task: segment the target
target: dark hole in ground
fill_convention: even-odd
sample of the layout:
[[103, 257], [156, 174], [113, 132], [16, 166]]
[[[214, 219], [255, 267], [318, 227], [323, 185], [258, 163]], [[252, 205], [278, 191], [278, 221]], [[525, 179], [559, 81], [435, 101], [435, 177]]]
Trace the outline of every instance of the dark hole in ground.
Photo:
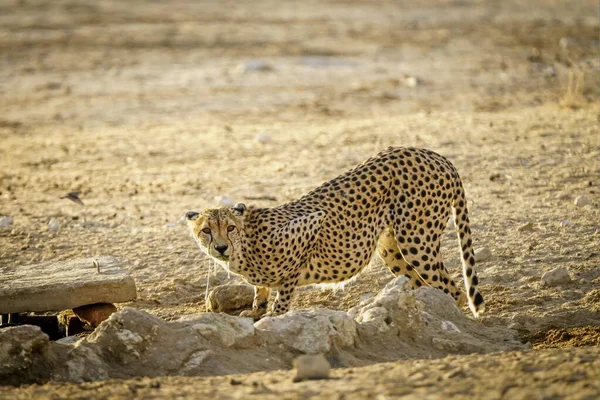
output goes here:
[[554, 328], [529, 334], [522, 335], [522, 340], [531, 342], [534, 349], [562, 348], [571, 347], [600, 346], [600, 326], [582, 326], [584, 327], [562, 328]]
[[77, 318], [68, 318], [66, 324], [60, 323], [58, 315], [36, 315], [24, 313], [19, 313], [17, 314], [11, 314], [9, 320], [8, 315], [2, 315], [2, 322], [0, 328], [4, 328], [21, 325], [31, 325], [38, 326], [44, 333], [48, 335], [51, 341], [55, 341], [68, 336], [72, 336], [88, 331], [84, 328], [86, 324]]

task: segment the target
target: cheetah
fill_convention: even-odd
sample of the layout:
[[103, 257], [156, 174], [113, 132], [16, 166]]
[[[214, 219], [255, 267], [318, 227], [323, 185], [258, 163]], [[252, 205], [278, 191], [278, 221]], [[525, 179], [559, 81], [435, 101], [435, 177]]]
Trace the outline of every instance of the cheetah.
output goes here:
[[[475, 262], [464, 187], [457, 171], [448, 159], [430, 150], [410, 147], [388, 147], [347, 172], [325, 183], [298, 199], [273, 208], [247, 207], [243, 204], [197, 212], [187, 211], [186, 219], [193, 238], [204, 252], [255, 287], [253, 307], [240, 315], [258, 319], [263, 316], [274, 316], [288, 311], [296, 286], [345, 281], [360, 273], [369, 263], [376, 252], [395, 275], [406, 275], [415, 289], [424, 285], [437, 288], [452, 296], [461, 307], [465, 301], [465, 295], [452, 279], [443, 263], [440, 245], [441, 238], [452, 211], [458, 238], [468, 307], [476, 318], [484, 311], [484, 300], [478, 289], [478, 278], [474, 268]], [[270, 289], [276, 290], [275, 299], [266, 310]]]

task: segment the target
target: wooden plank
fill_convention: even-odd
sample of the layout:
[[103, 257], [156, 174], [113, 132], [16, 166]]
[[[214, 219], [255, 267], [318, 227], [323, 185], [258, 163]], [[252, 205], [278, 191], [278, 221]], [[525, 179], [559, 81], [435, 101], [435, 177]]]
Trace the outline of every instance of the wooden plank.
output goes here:
[[137, 295], [134, 281], [130, 274], [122, 268], [114, 257], [103, 256], [90, 258], [12, 267], [0, 266], [0, 314], [36, 311], [59, 311], [97, 302], [117, 303], [129, 301], [135, 299]]

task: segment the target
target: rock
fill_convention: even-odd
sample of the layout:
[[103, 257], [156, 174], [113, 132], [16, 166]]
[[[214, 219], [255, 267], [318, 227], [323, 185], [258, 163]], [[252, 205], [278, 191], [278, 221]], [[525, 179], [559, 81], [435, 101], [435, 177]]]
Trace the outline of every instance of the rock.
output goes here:
[[81, 320], [87, 323], [90, 327], [95, 328], [102, 322], [108, 318], [112, 314], [118, 310], [113, 304], [109, 303], [96, 303], [94, 304], [84, 305], [79, 307], [73, 308], [73, 313]]
[[227, 207], [232, 206], [236, 203], [232, 199], [226, 196], [215, 196], [214, 198], [215, 200], [219, 205], [220, 206]]
[[9, 216], [4, 216], [0, 218], [0, 228], [3, 228], [11, 226], [13, 223], [13, 218]]
[[272, 141], [272, 137], [269, 135], [263, 132], [259, 132], [259, 133], [255, 135], [254, 140], [255, 141], [262, 144], [266, 144], [271, 142]]
[[524, 232], [533, 230], [533, 229], [535, 226], [532, 222], [528, 222], [524, 224], [519, 226], [517, 229], [518, 232]]
[[261, 60], [248, 60], [239, 64], [234, 68], [233, 72], [239, 74], [255, 72], [270, 72], [275, 69], [269, 64]]
[[49, 221], [48, 226], [48, 228], [53, 232], [57, 232], [60, 228], [61, 225], [59, 221], [53, 218]]
[[21, 312], [63, 310], [70, 309], [84, 305], [96, 303], [116, 303], [129, 301], [136, 298], [136, 288], [132, 276], [121, 267], [114, 257], [105, 256], [91, 258], [57, 262], [48, 262], [34, 265], [5, 267], [3, 272], [0, 276], [0, 313], [4, 314]]
[[582, 207], [591, 204], [591, 200], [584, 196], [579, 196], [575, 198], [574, 203], [577, 206]]
[[406, 76], [404, 80], [406, 86], [412, 88], [413, 88], [419, 85], [419, 81], [417, 77], [411, 76]]
[[226, 347], [230, 347], [235, 346], [240, 347], [244, 347], [244, 342], [256, 332], [252, 321], [245, 318], [236, 317], [225, 314], [203, 313], [200, 314], [182, 317], [177, 322], [186, 327], [190, 328], [205, 338]]
[[568, 200], [572, 197], [567, 193], [559, 193], [555, 195], [555, 198], [559, 200]]
[[558, 267], [546, 272], [542, 275], [541, 280], [542, 285], [547, 286], [555, 286], [571, 282], [571, 278], [567, 269], [563, 267]]
[[221, 312], [230, 313], [251, 308], [253, 303], [254, 295], [254, 286], [243, 284], [236, 284], [234, 285], [221, 285], [212, 290], [209, 294], [206, 306], [208, 311], [217, 313]]
[[576, 45], [577, 44], [577, 40], [575, 38], [569, 37], [562, 37], [559, 41], [559, 45], [562, 49], [566, 50]]
[[483, 248], [478, 248], [474, 253], [474, 257], [476, 262], [480, 262], [489, 260], [492, 256], [492, 253], [490, 249], [486, 247], [481, 247]]
[[330, 365], [326, 358], [321, 354], [317, 354], [315, 355], [302, 355], [295, 359], [293, 363], [294, 367], [296, 370], [296, 375], [293, 379], [294, 382], [299, 382], [307, 380], [312, 380], [325, 379], [329, 378]]
[[[324, 309], [295, 310], [281, 316], [266, 318], [254, 324], [250, 319], [215, 313], [204, 313], [185, 316], [176, 321], [168, 322], [142, 311], [127, 307], [112, 314], [84, 339], [59, 343], [49, 342], [36, 326], [0, 329], [0, 380], [15, 384], [28, 383], [51, 379], [55, 381], [79, 382], [110, 379], [125, 379], [142, 376], [150, 377], [170, 375], [189, 376], [234, 374], [287, 368], [294, 353], [317, 354], [331, 354], [338, 366], [355, 366], [368, 362], [396, 360], [400, 358], [439, 358], [447, 355], [477, 352], [495, 352], [527, 349], [526, 345], [521, 344], [517, 332], [498, 325], [487, 326], [466, 316], [451, 297], [436, 288], [423, 287], [413, 291], [407, 277], [394, 278], [382, 291], [352, 309], [353, 319], [349, 313]], [[296, 362], [298, 379], [325, 377], [328, 366], [322, 356]], [[13, 342], [12, 335], [2, 336], [13, 329], [24, 329]]]
[[258, 334], [262, 334], [272, 341], [276, 341], [291, 349], [307, 354], [328, 353], [334, 345], [345, 347], [353, 345], [357, 334], [355, 321], [345, 312], [326, 309], [311, 308], [302, 310], [294, 310], [276, 317], [266, 317], [255, 323], [255, 328]]
[[25, 325], [21, 326], [11, 327], [0, 329], [0, 382], [4, 385], [19, 385], [23, 383], [28, 383], [39, 382], [45, 378], [44, 370], [48, 363], [45, 358], [48, 356], [49, 340], [47, 335], [43, 333], [39, 327], [30, 325]]
[[569, 220], [565, 220], [561, 221], [560, 226], [562, 227], [566, 227], [571, 226], [574, 224]]

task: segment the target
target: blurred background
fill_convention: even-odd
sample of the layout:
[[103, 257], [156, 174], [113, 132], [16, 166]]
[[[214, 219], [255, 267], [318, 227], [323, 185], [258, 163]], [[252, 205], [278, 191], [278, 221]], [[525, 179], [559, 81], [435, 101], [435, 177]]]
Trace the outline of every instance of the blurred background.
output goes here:
[[[572, 231], [540, 232], [529, 242], [503, 236], [507, 222], [518, 225], [529, 219], [575, 223], [578, 237], [594, 234], [594, 213], [572, 214], [557, 202], [582, 194], [597, 198], [597, 83], [599, 34], [597, 2], [590, 0], [547, 0], [275, 1], [4, 0], [0, 2], [0, 216], [8, 217], [0, 230], [0, 267], [104, 254], [118, 256], [135, 276], [139, 291], [138, 305], [168, 317], [185, 309], [198, 310], [203, 302], [206, 262], [179, 221], [185, 211], [240, 201], [261, 206], [273, 206], [297, 197], [391, 144], [428, 147], [451, 158], [466, 182], [477, 245], [493, 244], [494, 254], [505, 254], [494, 265], [511, 264], [517, 254], [535, 270], [533, 251], [556, 255], [558, 245], [573, 242], [571, 249], [580, 253], [597, 241], [574, 241]], [[331, 297], [299, 299], [338, 308], [356, 304], [356, 298]], [[484, 284], [509, 285], [498, 270], [481, 274]], [[496, 304], [491, 293], [489, 309], [512, 310], [499, 289]], [[60, 197], [77, 190], [85, 207]], [[459, 265], [452, 246], [448, 265]]]

